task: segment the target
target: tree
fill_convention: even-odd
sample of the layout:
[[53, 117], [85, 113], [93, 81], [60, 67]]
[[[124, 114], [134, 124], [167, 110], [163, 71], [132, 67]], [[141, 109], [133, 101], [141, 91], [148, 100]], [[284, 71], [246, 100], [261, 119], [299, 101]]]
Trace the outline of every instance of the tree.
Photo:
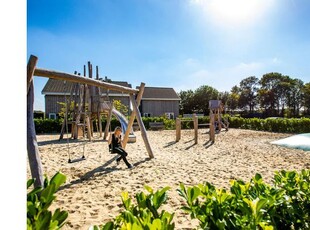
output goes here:
[[228, 106], [231, 111], [236, 110], [238, 108], [239, 108], [240, 89], [238, 86], [233, 86], [230, 92], [228, 102]]
[[194, 92], [192, 90], [189, 90], [185, 91], [180, 91], [180, 93], [178, 95], [180, 98], [181, 99], [180, 104], [180, 114], [187, 114], [193, 113], [193, 109], [194, 105], [193, 103], [194, 99]]
[[225, 107], [225, 111], [227, 109], [229, 101], [230, 96], [229, 92], [225, 91], [226, 92], [220, 92], [219, 94], [219, 98]]
[[303, 81], [302, 81], [298, 79], [294, 79], [288, 78], [288, 83], [286, 89], [287, 91], [286, 96], [287, 106], [291, 115], [295, 117], [300, 115], [299, 114], [300, 108], [302, 107], [303, 101], [303, 88], [304, 86]]
[[215, 100], [219, 98], [219, 92], [211, 86], [204, 85], [195, 90], [194, 101], [194, 106], [195, 112], [203, 113], [205, 114], [209, 114], [209, 101], [211, 100]]
[[304, 106], [304, 113], [310, 115], [310, 82], [308, 83], [306, 83], [303, 87], [302, 92], [303, 90], [303, 101], [302, 105]]
[[273, 72], [271, 73], [264, 74], [259, 82], [261, 86], [261, 87], [258, 91], [259, 96], [260, 104], [265, 110], [266, 115], [271, 116], [277, 116], [279, 113], [280, 107], [280, 103], [279, 101], [281, 97], [280, 95], [281, 95], [279, 91], [279, 84], [283, 78], [282, 74]]
[[114, 100], [113, 98], [113, 107], [117, 110], [121, 112], [122, 114], [127, 115], [128, 115], [128, 111], [129, 111], [127, 106], [121, 103], [121, 100]]
[[257, 102], [256, 97], [257, 99], [258, 83], [259, 79], [254, 76], [252, 76], [242, 80], [240, 83], [240, 93], [239, 104], [241, 108], [246, 109], [248, 108], [250, 113], [253, 113], [254, 109], [257, 104]]

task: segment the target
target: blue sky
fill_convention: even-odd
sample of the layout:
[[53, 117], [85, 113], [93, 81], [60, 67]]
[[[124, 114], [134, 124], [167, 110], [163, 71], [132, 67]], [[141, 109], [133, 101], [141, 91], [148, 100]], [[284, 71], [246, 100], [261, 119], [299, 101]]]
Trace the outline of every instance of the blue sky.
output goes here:
[[[38, 67], [71, 73], [77, 71], [82, 73], [84, 65], [89, 61], [95, 66], [99, 67], [100, 76], [107, 76], [113, 80], [128, 81], [134, 87], [145, 81], [146, 86], [172, 87], [178, 92], [182, 90], [195, 89], [202, 85], [209, 85], [221, 91], [228, 91], [246, 77], [255, 76], [259, 78], [264, 74], [270, 72], [278, 72], [310, 83], [310, 1], [306, 0], [167, 0], [55, 0], [27, 0], [27, 60], [31, 54], [38, 56]], [[44, 98], [41, 92], [48, 78], [35, 77], [35, 109], [44, 111]]]

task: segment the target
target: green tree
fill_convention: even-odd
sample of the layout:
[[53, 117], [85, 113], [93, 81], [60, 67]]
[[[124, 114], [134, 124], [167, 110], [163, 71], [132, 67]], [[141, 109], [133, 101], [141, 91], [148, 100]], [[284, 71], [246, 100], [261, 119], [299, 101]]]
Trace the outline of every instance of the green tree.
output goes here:
[[259, 98], [261, 107], [263, 107], [267, 116], [276, 116], [279, 114], [280, 106], [280, 102], [281, 95], [279, 86], [281, 81], [283, 78], [282, 74], [274, 72], [270, 73], [268, 73], [263, 75], [259, 82], [261, 86], [261, 87], [258, 91]]
[[214, 88], [210, 86], [204, 85], [195, 90], [194, 101], [194, 109], [197, 111], [193, 111], [199, 113], [209, 114], [209, 101], [211, 100], [215, 100], [219, 98], [219, 92]]
[[300, 108], [302, 107], [303, 103], [303, 92], [304, 82], [299, 79], [289, 79], [289, 85], [287, 88], [287, 105], [290, 111], [290, 112], [294, 117], [299, 116]]
[[233, 86], [231, 90], [229, 96], [227, 104], [228, 104], [228, 108], [232, 111], [237, 110], [235, 109], [239, 108], [240, 89], [238, 86]]
[[303, 87], [302, 92], [303, 90], [303, 101], [302, 105], [304, 106], [304, 113], [310, 115], [310, 82], [308, 83], [306, 83]]
[[250, 77], [243, 79], [240, 83], [240, 93], [239, 104], [241, 108], [245, 109], [249, 109], [250, 114], [251, 113], [253, 112], [255, 107], [257, 104], [257, 99], [258, 83], [259, 79], [254, 76], [250, 76]]
[[127, 115], [128, 115], [128, 112], [129, 110], [127, 106], [121, 103], [121, 100], [113, 100], [113, 107], [117, 110], [121, 112], [122, 114]]
[[182, 114], [193, 113], [193, 109], [194, 103], [193, 105], [194, 97], [194, 92], [192, 90], [188, 90], [186, 91], [179, 91], [181, 92], [177, 95], [181, 98], [180, 105], [180, 114]]

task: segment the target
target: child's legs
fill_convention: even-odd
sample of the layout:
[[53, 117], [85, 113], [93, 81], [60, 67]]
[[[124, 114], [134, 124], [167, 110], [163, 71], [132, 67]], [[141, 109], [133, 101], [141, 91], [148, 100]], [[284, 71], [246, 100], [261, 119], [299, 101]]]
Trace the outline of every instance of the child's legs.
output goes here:
[[127, 160], [126, 156], [128, 155], [126, 151], [123, 149], [118, 147], [114, 149], [114, 152], [119, 154], [121, 156], [116, 160], [119, 161], [122, 159], [123, 159], [123, 160], [127, 166], [131, 164], [127, 161]]

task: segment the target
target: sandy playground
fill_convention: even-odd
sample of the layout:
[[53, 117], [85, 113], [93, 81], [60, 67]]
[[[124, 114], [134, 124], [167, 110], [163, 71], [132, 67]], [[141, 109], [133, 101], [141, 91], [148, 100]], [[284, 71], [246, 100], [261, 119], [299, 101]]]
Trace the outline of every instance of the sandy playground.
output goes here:
[[[155, 158], [150, 161], [139, 131], [135, 132], [137, 139], [136, 143], [127, 144], [126, 150], [129, 154], [128, 159], [135, 167], [128, 170], [123, 162], [117, 166], [115, 161], [116, 155], [109, 154], [107, 143], [95, 133], [93, 142], [83, 142], [83, 140], [69, 140], [71, 160], [81, 157], [85, 146], [85, 160], [68, 164], [68, 147], [67, 140], [58, 141], [59, 134], [45, 135], [38, 135], [37, 138], [44, 172], [50, 178], [59, 170], [67, 176], [67, 182], [57, 193], [57, 199], [52, 208], [59, 207], [69, 212], [67, 223], [62, 229], [87, 229], [92, 225], [99, 225], [112, 219], [123, 210], [120, 195], [122, 191], [128, 191], [131, 196], [144, 190], [143, 186], [147, 184], [155, 190], [167, 186], [172, 187], [168, 192], [168, 203], [163, 207], [170, 212], [175, 212], [174, 221], [177, 229], [194, 229], [198, 226], [196, 222], [190, 219], [189, 215], [179, 209], [184, 201], [178, 194], [176, 190], [182, 181], [185, 185], [194, 185], [207, 181], [218, 187], [228, 188], [230, 179], [241, 179], [248, 181], [257, 172], [261, 174], [266, 182], [271, 182], [274, 171], [283, 170], [300, 170], [310, 168], [310, 152], [286, 148], [270, 144], [271, 141], [290, 136], [290, 134], [281, 134], [235, 129], [231, 129], [227, 132], [222, 132], [216, 135], [216, 141], [212, 146], [208, 141], [209, 136], [204, 129], [199, 129], [198, 145], [194, 145], [194, 130], [182, 130], [180, 142], [175, 143], [175, 131], [147, 131], [148, 136]], [[30, 178], [30, 170], [28, 165], [27, 178]]]

